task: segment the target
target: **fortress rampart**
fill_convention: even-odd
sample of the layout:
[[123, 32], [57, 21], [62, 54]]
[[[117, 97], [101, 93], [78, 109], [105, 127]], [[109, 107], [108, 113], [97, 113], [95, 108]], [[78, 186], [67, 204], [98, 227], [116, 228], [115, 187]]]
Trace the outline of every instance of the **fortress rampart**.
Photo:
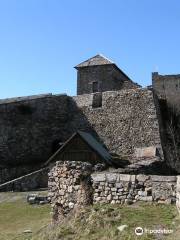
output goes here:
[[[0, 184], [21, 176], [43, 168], [48, 159], [78, 130], [89, 132], [94, 137], [107, 149], [111, 155], [116, 157], [121, 160], [126, 159], [133, 165], [136, 150], [149, 147], [155, 147], [158, 151], [158, 156], [154, 160], [166, 175], [176, 172], [180, 172], [179, 132], [180, 132], [178, 113], [175, 108], [172, 109], [176, 112], [169, 112], [169, 106], [179, 106], [179, 75], [169, 75], [163, 76], [153, 72], [153, 88], [142, 88], [131, 80], [115, 63], [101, 55], [97, 55], [76, 66], [78, 73], [77, 83], [78, 95], [73, 97], [67, 96], [66, 94], [58, 95], [48, 94], [0, 100]], [[162, 168], [164, 164], [167, 168]]]
[[[154, 95], [151, 90], [139, 88], [140, 89], [132, 89], [117, 91], [110, 91], [102, 93], [102, 107], [93, 108], [94, 94], [86, 94], [74, 97], [73, 98], [77, 105], [81, 110], [81, 111], [100, 138], [108, 148], [112, 152], [121, 155], [130, 155], [134, 153], [134, 149], [137, 148], [152, 146], [157, 146], [163, 159], [163, 156], [161, 142], [161, 129], [159, 125], [159, 120], [160, 116], [157, 108], [155, 104], [158, 104], [158, 102], [154, 100]], [[77, 127], [79, 122], [76, 122], [77, 114], [74, 114], [73, 122]]]
[[[140, 147], [157, 146], [163, 160], [163, 153], [162, 149], [159, 123], [153, 92], [147, 89], [132, 89], [130, 90], [102, 92], [102, 106], [97, 108], [93, 108], [93, 97], [97, 94], [90, 94], [80, 95], [72, 98], [65, 95], [47, 95], [40, 97], [27, 98], [10, 101], [1, 102], [0, 107], [0, 131], [1, 135], [0, 140], [0, 149], [1, 169], [17, 167], [19, 171], [11, 177], [2, 177], [7, 181], [27, 173], [31, 170], [38, 169], [42, 163], [46, 162], [47, 160], [58, 147], [57, 143], [66, 141], [76, 130], [86, 130], [97, 136], [102, 143], [106, 145], [110, 152], [123, 156], [128, 155], [133, 155], [135, 148]], [[23, 171], [27, 167], [27, 172]]]

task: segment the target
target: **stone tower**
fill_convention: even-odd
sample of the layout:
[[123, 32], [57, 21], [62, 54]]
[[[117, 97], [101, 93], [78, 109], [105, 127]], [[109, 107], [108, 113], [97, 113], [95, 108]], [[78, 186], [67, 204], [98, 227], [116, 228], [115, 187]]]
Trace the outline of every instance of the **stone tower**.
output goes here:
[[180, 114], [180, 74], [172, 75], [161, 75], [157, 72], [153, 72], [152, 75], [152, 84], [153, 88], [157, 95], [159, 99], [163, 99], [166, 100], [168, 107], [169, 107], [179, 112]]
[[126, 88], [135, 88], [139, 87], [138, 85], [133, 82], [132, 81], [123, 71], [118, 68], [116, 64], [102, 55], [99, 54], [81, 63], [74, 67], [77, 69], [77, 95], [94, 93], [97, 92], [101, 92], [118, 90]]

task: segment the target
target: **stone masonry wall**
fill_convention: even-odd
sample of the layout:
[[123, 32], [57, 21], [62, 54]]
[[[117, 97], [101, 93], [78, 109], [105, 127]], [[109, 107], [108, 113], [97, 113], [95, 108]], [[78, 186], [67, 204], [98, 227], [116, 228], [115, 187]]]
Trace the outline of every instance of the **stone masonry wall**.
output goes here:
[[169, 106], [176, 109], [176, 111], [180, 112], [179, 101], [180, 103], [180, 74], [176, 75], [161, 75], [157, 73], [159, 72], [154, 72], [156, 73], [152, 73], [152, 84], [154, 89], [156, 93], [160, 99], [166, 99]]
[[77, 80], [77, 95], [88, 94], [93, 93], [92, 88], [93, 82], [98, 82], [98, 92], [113, 91], [122, 89], [137, 88], [139, 85], [135, 83], [131, 80], [124, 74], [114, 65], [109, 64], [111, 65], [105, 65], [91, 66], [80, 68], [78, 69]]
[[0, 184], [0, 192], [11, 191], [30, 191], [42, 188], [47, 188], [48, 177], [48, 173], [49, 169], [47, 168], [42, 168], [44, 169], [37, 170], [25, 175], [7, 182], [2, 184]]
[[49, 196], [51, 199], [53, 210], [53, 219], [55, 222], [61, 220], [65, 216], [72, 210], [74, 210], [83, 206], [91, 204], [93, 200], [92, 190], [92, 186], [91, 182], [90, 175], [92, 171], [92, 167], [91, 164], [87, 163], [68, 161], [63, 162], [59, 161], [54, 166], [49, 173], [49, 180], [48, 184], [49, 190]]
[[115, 173], [111, 173], [105, 172], [107, 173], [96, 173], [92, 174], [94, 194], [94, 203], [113, 203], [111, 204], [118, 203], [132, 203], [138, 201], [155, 201], [161, 203], [175, 203], [176, 199], [176, 181], [177, 181], [175, 176], [168, 176], [146, 175], [132, 175]]
[[[129, 90], [102, 92], [102, 107], [92, 108], [93, 94], [80, 95], [72, 98], [65, 95], [44, 95], [2, 100], [0, 102], [0, 183], [8, 181], [37, 169], [57, 150], [58, 143], [66, 141], [75, 131], [80, 130], [88, 131], [95, 135], [102, 142], [108, 147], [111, 152], [121, 155], [130, 155], [134, 153], [135, 148], [153, 146], [157, 146], [160, 151], [163, 159], [159, 123], [157, 115], [157, 109], [154, 103], [154, 97], [152, 91], [145, 89], [129, 89]], [[13, 168], [18, 168], [17, 175]], [[7, 174], [5, 169], [11, 169]], [[25, 173], [24, 169], [28, 170]]]
[[44, 161], [44, 162], [53, 154], [53, 144], [56, 140], [63, 141], [67, 139], [66, 128], [65, 126], [68, 119], [68, 97], [65, 95], [43, 95], [43, 96], [19, 98], [10, 100], [1, 100], [0, 103], [0, 167], [7, 168], [20, 165], [37, 164]]
[[34, 172], [35, 171], [41, 168], [40, 165], [41, 164], [28, 164], [30, 165], [19, 166], [7, 168], [0, 168], [0, 184], [4, 183], [5, 182], [9, 181], [18, 177], [20, 177], [28, 173]]
[[93, 168], [90, 164], [86, 163], [72, 161], [64, 161], [66, 162], [59, 161], [51, 169], [49, 176], [49, 195], [53, 209], [53, 221], [59, 221], [71, 211], [84, 206], [95, 203], [99, 203], [124, 204], [124, 203], [131, 204], [137, 201], [152, 201], [169, 204], [176, 202], [176, 193], [177, 177], [175, 176], [140, 175], [121, 174], [117, 172], [106, 171], [102, 172], [92, 172]]
[[176, 205], [179, 212], [180, 214], [180, 176], [177, 176], [177, 192], [176, 199], [177, 197]]
[[152, 82], [154, 91], [157, 95], [160, 103], [161, 109], [161, 114], [162, 114], [165, 139], [164, 144], [164, 154], [167, 160], [168, 165], [170, 165], [175, 171], [180, 172], [180, 151], [178, 146], [180, 145], [180, 137], [179, 139], [180, 131], [180, 104], [179, 106], [180, 100], [180, 75], [161, 75], [157, 72], [153, 73], [152, 74]]
[[72, 114], [71, 129], [79, 128], [86, 129], [87, 127], [83, 120], [79, 121], [81, 113], [86, 118], [86, 122], [90, 124], [102, 142], [104, 142], [110, 151], [120, 155], [130, 155], [134, 153], [135, 148], [139, 148], [151, 146], [157, 146], [157, 147], [161, 153], [161, 157], [163, 157], [160, 132], [159, 121], [152, 91], [147, 89], [129, 89], [129, 90], [102, 92], [102, 107], [96, 108], [92, 108], [93, 94], [86, 94], [74, 97], [73, 98], [78, 108], [80, 108], [81, 112]]

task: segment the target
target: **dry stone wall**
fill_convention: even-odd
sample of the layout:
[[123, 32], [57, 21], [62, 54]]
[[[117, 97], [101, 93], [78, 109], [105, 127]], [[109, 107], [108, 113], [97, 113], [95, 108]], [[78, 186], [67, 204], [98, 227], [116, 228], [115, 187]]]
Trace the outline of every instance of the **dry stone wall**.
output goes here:
[[180, 214], [180, 176], [177, 176], [177, 192], [176, 199], [177, 197], [176, 205], [179, 212]]
[[[102, 172], [93, 172], [92, 164], [72, 161], [64, 161], [66, 162], [58, 161], [49, 173], [49, 195], [53, 209], [53, 221], [59, 221], [72, 211], [84, 206], [91, 204], [101, 203], [120, 204], [125, 204], [123, 203], [131, 204], [137, 201], [154, 201], [160, 203], [171, 204], [176, 202], [176, 193], [177, 177], [175, 176], [140, 175], [121, 174], [117, 172], [106, 171]], [[178, 202], [178, 208], [179, 206], [179, 200]]]
[[113, 203], [111, 204], [118, 203], [132, 203], [138, 201], [155, 201], [161, 203], [175, 203], [176, 199], [176, 176], [167, 176], [145, 175], [132, 175], [115, 173], [111, 173], [107, 172], [108, 173], [96, 173], [92, 174], [94, 194], [94, 203]]
[[79, 208], [83, 206], [91, 204], [93, 200], [93, 195], [91, 180], [90, 175], [92, 171], [92, 166], [88, 163], [65, 161], [66, 162], [58, 161], [49, 173], [49, 180], [48, 184], [49, 190], [49, 197], [51, 198], [51, 202], [53, 207], [53, 219], [55, 222], [60, 220], [64, 217], [71, 211]]

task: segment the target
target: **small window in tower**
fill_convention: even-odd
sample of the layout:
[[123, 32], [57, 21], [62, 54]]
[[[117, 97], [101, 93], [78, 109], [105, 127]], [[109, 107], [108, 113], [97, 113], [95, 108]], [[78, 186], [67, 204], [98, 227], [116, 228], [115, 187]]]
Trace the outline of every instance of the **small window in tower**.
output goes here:
[[99, 91], [98, 86], [98, 82], [93, 82], [92, 85], [92, 92], [94, 93]]

